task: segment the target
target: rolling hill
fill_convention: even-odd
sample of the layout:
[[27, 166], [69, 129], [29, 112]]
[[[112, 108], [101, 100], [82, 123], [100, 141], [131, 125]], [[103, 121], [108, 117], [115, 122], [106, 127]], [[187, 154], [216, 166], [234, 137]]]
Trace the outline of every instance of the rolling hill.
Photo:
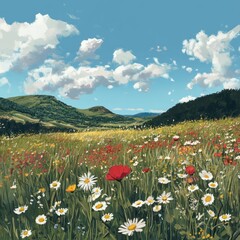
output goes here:
[[[32, 95], [30, 96], [24, 96], [9, 98], [8, 99], [0, 98], [0, 122], [9, 128], [17, 130], [19, 128], [27, 132], [26, 125], [33, 124], [31, 128], [36, 128], [38, 131], [43, 130], [43, 132], [54, 131], [72, 131], [84, 129], [88, 127], [98, 128], [111, 127], [119, 127], [120, 124], [124, 126], [133, 124], [137, 121], [134, 118], [126, 117], [112, 113], [112, 112], [102, 106], [98, 106], [87, 109], [78, 109], [70, 106], [58, 100], [54, 96], [40, 95]], [[0, 132], [3, 132], [3, 128]]]
[[144, 123], [145, 126], [152, 127], [164, 125], [169, 125], [181, 122], [188, 120], [197, 120], [202, 118], [205, 119], [218, 119], [226, 117], [235, 117], [240, 115], [240, 90], [223, 90], [223, 91], [198, 98], [192, 101], [185, 103], [180, 103], [171, 108], [167, 111], [156, 117]]

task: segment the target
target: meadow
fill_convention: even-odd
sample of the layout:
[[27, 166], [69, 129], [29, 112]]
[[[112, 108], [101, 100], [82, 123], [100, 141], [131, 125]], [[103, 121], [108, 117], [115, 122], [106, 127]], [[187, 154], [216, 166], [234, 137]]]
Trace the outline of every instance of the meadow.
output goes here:
[[240, 118], [230, 119], [225, 120], [186, 122], [173, 126], [141, 130], [126, 130], [90, 131], [75, 133], [59, 133], [32, 135], [22, 135], [12, 138], [1, 137], [0, 154], [0, 240], [31, 239], [50, 239], [63, 240], [68, 239], [99, 240], [103, 239], [110, 240], [132, 239], [145, 240], [226, 239], [236, 240], [240, 238]]

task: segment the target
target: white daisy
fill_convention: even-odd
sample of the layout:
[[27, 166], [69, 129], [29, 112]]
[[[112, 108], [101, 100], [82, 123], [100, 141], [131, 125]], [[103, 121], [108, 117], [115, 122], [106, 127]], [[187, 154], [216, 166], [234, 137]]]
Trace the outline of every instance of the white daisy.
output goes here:
[[215, 217], [215, 215], [214, 211], [210, 210], [207, 211], [208, 213], [211, 217]]
[[145, 202], [148, 206], [153, 204], [155, 201], [153, 197], [151, 196], [149, 196], [146, 200]]
[[185, 174], [179, 173], [181, 174], [177, 174], [178, 177], [183, 179], [184, 178], [185, 178], [189, 175]]
[[165, 177], [161, 177], [163, 178], [159, 178], [158, 181], [159, 183], [163, 184], [167, 184], [172, 181], [170, 181], [170, 180]]
[[199, 189], [198, 185], [190, 185], [189, 187], [188, 185], [188, 190], [191, 192], [193, 192]]
[[155, 205], [153, 208], [153, 212], [159, 212], [161, 210], [162, 206], [160, 205]]
[[113, 219], [113, 214], [111, 213], [106, 213], [108, 214], [104, 214], [101, 219], [102, 219], [103, 222], [110, 221]]
[[100, 187], [96, 187], [92, 189], [91, 192], [94, 193], [101, 194], [102, 190]]
[[171, 193], [170, 192], [166, 193], [165, 191], [158, 197], [157, 198], [158, 202], [161, 203], [166, 204], [170, 202], [170, 200], [173, 200], [172, 196], [171, 198]]
[[93, 186], [94, 185], [95, 185], [97, 181], [96, 179], [98, 178], [96, 177], [89, 172], [86, 174], [87, 173], [83, 174], [80, 178], [79, 176], [79, 180], [78, 187], [79, 187], [85, 191], [90, 190]]
[[212, 182], [208, 183], [208, 186], [211, 188], [217, 188], [218, 187], [218, 183], [216, 182]]
[[141, 200], [139, 200], [135, 201], [132, 205], [133, 207], [138, 208], [142, 206], [142, 204], [143, 206], [145, 202]]
[[206, 172], [208, 171], [204, 170], [203, 171], [199, 173], [199, 174], [203, 181], [204, 180], [212, 180], [213, 178], [213, 176], [211, 172]]
[[58, 190], [60, 187], [61, 183], [58, 181], [54, 181], [50, 184], [50, 188], [53, 189]]
[[35, 222], [40, 225], [42, 225], [46, 224], [47, 220], [47, 217], [43, 214], [44, 215], [40, 215], [36, 217]]
[[55, 212], [58, 216], [65, 215], [67, 213], [68, 209], [66, 208], [60, 208], [55, 211]]
[[119, 227], [118, 232], [123, 234], [125, 235], [132, 236], [134, 232], [142, 232], [143, 230], [142, 228], [146, 226], [146, 224], [144, 220], [143, 219], [139, 220], [136, 218], [135, 218], [132, 220], [128, 219], [124, 224]]
[[93, 205], [92, 209], [95, 211], [101, 211], [106, 209], [107, 207], [107, 205], [105, 201], [100, 201], [102, 202], [97, 202]]
[[32, 236], [32, 231], [30, 230], [24, 229], [26, 230], [22, 230], [20, 236], [22, 237], [20, 238], [25, 238], [30, 236], [31, 234]]
[[220, 216], [219, 219], [221, 222], [225, 221], [229, 221], [231, 218], [231, 214], [224, 214]]
[[94, 201], [101, 196], [101, 193], [94, 193], [90, 195], [88, 199], [88, 202], [90, 202]]
[[28, 208], [28, 206], [24, 205], [25, 206], [21, 206], [19, 207], [14, 209], [14, 213], [18, 215], [19, 215], [26, 212]]
[[204, 205], [205, 206], [211, 205], [214, 201], [214, 198], [213, 194], [206, 194], [201, 198]]

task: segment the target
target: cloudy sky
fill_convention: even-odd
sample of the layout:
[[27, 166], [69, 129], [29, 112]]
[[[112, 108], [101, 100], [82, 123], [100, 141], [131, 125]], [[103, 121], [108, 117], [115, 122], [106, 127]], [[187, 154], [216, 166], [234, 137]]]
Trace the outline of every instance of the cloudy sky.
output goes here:
[[38, 1], [28, 0], [15, 1], [9, 0], [0, 5], [0, 97], [6, 97], [34, 94], [43, 94], [54, 95], [60, 100], [70, 105], [80, 108], [86, 108], [98, 105], [103, 105], [115, 113], [124, 114], [132, 114], [145, 111], [150, 112], [162, 112], [180, 102], [186, 102], [200, 96], [231, 88], [240, 89], [240, 0], [221, 1], [217, 0], [203, 0], [199, 1], [185, 0], [170, 0], [166, 1], [154, 0], [45, 0]]

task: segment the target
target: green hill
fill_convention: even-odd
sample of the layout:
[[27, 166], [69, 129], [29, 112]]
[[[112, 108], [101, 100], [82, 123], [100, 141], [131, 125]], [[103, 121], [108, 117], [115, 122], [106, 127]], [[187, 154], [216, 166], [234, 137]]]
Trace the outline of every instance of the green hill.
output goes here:
[[154, 126], [169, 125], [181, 122], [188, 120], [197, 120], [202, 118], [205, 119], [218, 119], [226, 117], [235, 117], [240, 115], [240, 90], [223, 90], [223, 91], [198, 98], [192, 101], [185, 103], [180, 103], [171, 108], [167, 111], [149, 121], [145, 122], [144, 125], [149, 126]]
[[8, 132], [9, 136], [11, 131], [19, 133], [20, 132], [28, 132], [27, 126], [33, 133], [35, 128], [37, 132], [62, 131], [72, 131], [84, 129], [88, 127], [97, 128], [108, 128], [132, 125], [137, 121], [134, 118], [126, 117], [119, 115], [113, 113], [107, 109], [101, 106], [94, 107], [87, 109], [78, 109], [70, 106], [58, 100], [54, 96], [40, 95], [33, 95], [29, 96], [24, 96], [8, 98], [9, 99], [0, 98], [0, 124], [4, 125], [6, 128], [1, 128], [0, 133]]

